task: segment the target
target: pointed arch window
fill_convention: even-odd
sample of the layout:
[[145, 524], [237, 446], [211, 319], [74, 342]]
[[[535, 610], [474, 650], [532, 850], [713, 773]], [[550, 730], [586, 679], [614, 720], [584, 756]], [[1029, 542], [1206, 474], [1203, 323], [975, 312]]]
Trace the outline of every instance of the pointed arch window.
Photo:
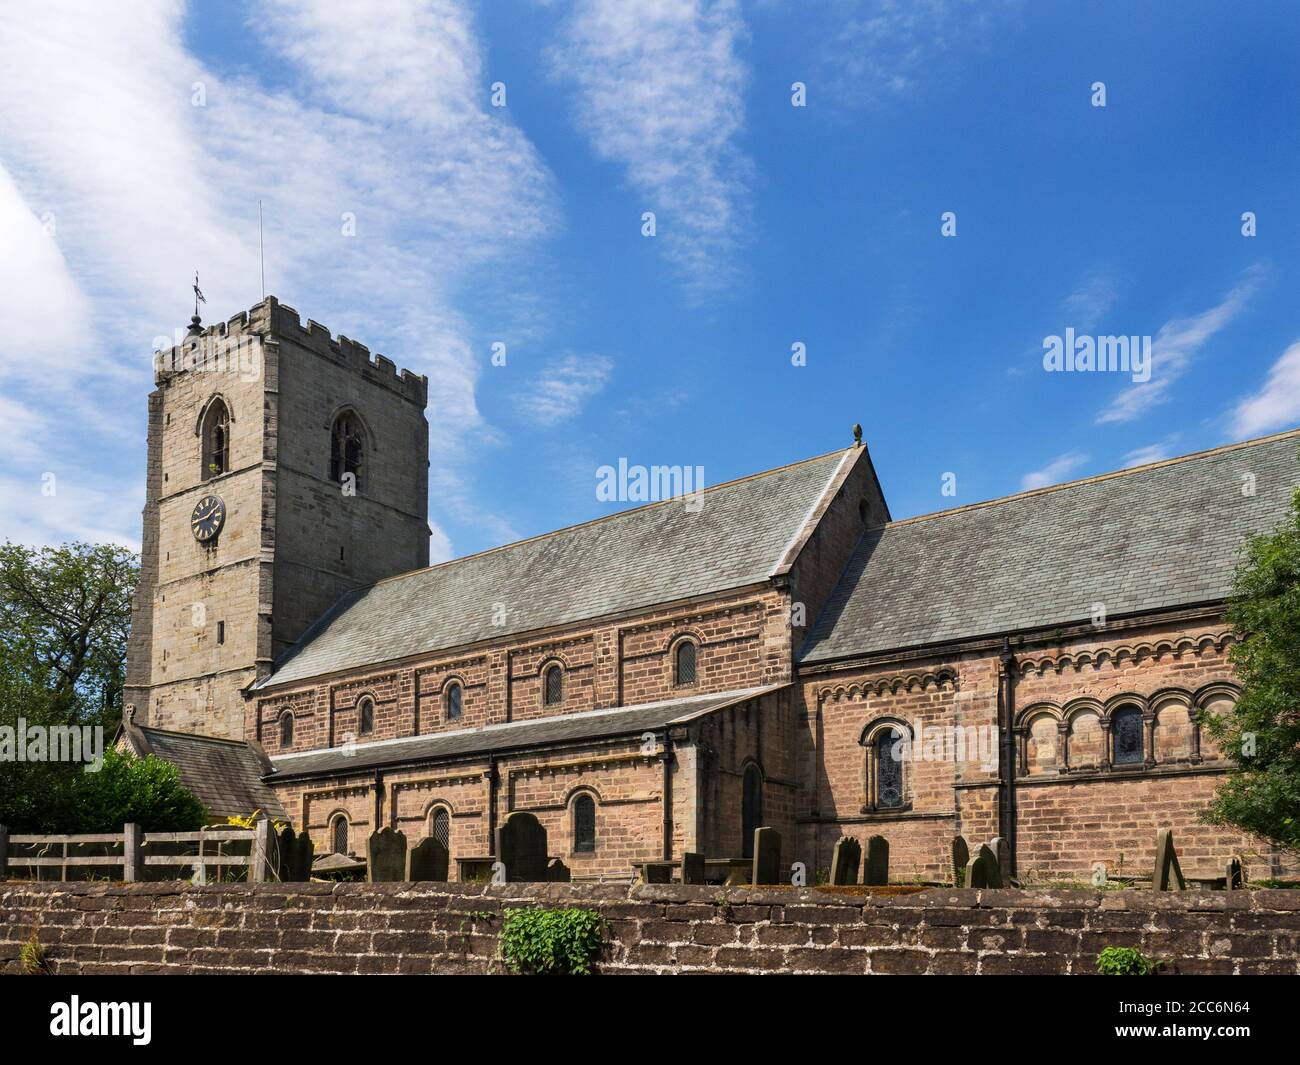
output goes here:
[[582, 793], [575, 798], [572, 809], [574, 849], [574, 853], [594, 853], [596, 846], [596, 807], [594, 798], [590, 794]]
[[331, 825], [331, 845], [333, 853], [344, 855], [349, 854], [349, 826], [347, 818], [342, 815], [337, 815]]
[[375, 707], [373, 699], [367, 696], [360, 701], [358, 708], [358, 733], [367, 734], [373, 732], [375, 725]]
[[292, 746], [294, 739], [294, 716], [291, 711], [287, 711], [280, 717], [280, 744], [281, 748], [286, 748]]
[[742, 858], [753, 858], [754, 831], [762, 826], [763, 810], [763, 784], [762, 773], [758, 766], [751, 763], [744, 772], [742, 787]]
[[219, 398], [214, 398], [210, 403], [204, 415], [201, 431], [202, 445], [202, 462], [201, 479], [206, 481], [230, 471], [230, 416], [226, 404]]
[[447, 688], [446, 703], [446, 717], [448, 721], [460, 719], [462, 712], [463, 690], [459, 683], [454, 682]]
[[697, 679], [697, 647], [693, 640], [684, 640], [676, 647], [674, 669], [675, 675], [674, 679], [677, 686], [691, 686], [695, 684]]
[[560, 665], [556, 664], [549, 667], [545, 672], [543, 689], [544, 705], [549, 706], [559, 705], [563, 699], [563, 673]]
[[331, 434], [331, 453], [330, 476], [333, 481], [343, 484], [348, 474], [354, 478], [352, 485], [358, 492], [361, 488], [365, 446], [365, 434], [359, 419], [352, 411], [343, 411], [335, 420]]

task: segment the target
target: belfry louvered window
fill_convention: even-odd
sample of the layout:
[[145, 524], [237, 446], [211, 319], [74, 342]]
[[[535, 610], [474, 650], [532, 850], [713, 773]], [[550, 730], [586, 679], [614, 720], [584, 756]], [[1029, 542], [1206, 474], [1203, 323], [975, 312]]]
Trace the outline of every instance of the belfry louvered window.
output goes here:
[[696, 684], [697, 674], [697, 651], [696, 644], [690, 640], [685, 640], [677, 646], [675, 657], [675, 685], [680, 686], [689, 686]]
[[574, 851], [580, 853], [594, 853], [596, 842], [596, 809], [593, 797], [587, 794], [581, 794], [573, 802], [573, 815]]
[[333, 853], [345, 855], [349, 853], [348, 843], [349, 827], [346, 817], [340, 815], [333, 820], [331, 839]]
[[342, 483], [347, 475], [353, 475], [352, 487], [358, 491], [361, 489], [361, 476], [364, 457], [364, 432], [358, 418], [352, 412], [343, 412], [336, 418], [331, 435], [331, 455], [330, 472], [331, 480]]
[[546, 671], [544, 677], [544, 704], [549, 706], [558, 705], [563, 701], [563, 673], [561, 667], [557, 665], [552, 665]]
[[207, 480], [228, 472], [230, 468], [229, 446], [230, 418], [228, 409], [223, 401], [218, 398], [212, 401], [205, 414], [201, 431], [202, 441], [202, 463], [201, 480]]

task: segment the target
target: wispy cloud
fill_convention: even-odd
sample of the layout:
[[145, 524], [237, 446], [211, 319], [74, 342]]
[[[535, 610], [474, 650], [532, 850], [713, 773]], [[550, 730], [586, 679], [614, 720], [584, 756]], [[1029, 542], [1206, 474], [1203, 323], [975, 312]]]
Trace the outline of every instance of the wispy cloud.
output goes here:
[[1292, 428], [1300, 423], [1300, 340], [1289, 346], [1270, 368], [1265, 382], [1258, 392], [1240, 401], [1230, 414], [1230, 431], [1235, 439], [1242, 439], [1278, 430]]
[[1262, 272], [1254, 268], [1224, 296], [1217, 305], [1199, 314], [1166, 322], [1157, 333], [1152, 342], [1150, 379], [1146, 382], [1134, 383], [1118, 395], [1096, 418], [1097, 424], [1120, 423], [1134, 420], [1156, 405], [1167, 401], [1170, 389], [1186, 372], [1193, 358], [1206, 343], [1239, 315], [1258, 286]]
[[735, 0], [583, 0], [563, 23], [560, 40], [549, 52], [554, 77], [577, 85], [576, 120], [599, 157], [623, 166], [628, 182], [645, 203], [628, 221], [629, 228], [639, 227], [642, 210], [656, 212], [657, 234], [653, 239], [674, 267], [690, 295], [700, 299], [726, 290], [736, 277], [735, 253], [745, 242], [752, 164], [735, 144], [744, 122], [742, 91], [748, 75], [737, 48], [747, 31]]
[[[489, 111], [482, 83], [481, 50], [467, 5], [447, 0], [413, 3], [385, 0], [361, 13], [353, 3], [276, 0], [250, 18], [246, 32], [283, 57], [274, 87], [247, 76], [223, 76], [205, 65], [185, 44], [185, 6], [177, 1], [134, 6], [130, 15], [87, 0], [63, 0], [45, 5], [39, 17], [10, 4], [0, 14], [0, 163], [0, 234], [17, 240], [18, 255], [1, 258], [0, 317], [32, 323], [0, 334], [0, 379], [20, 380], [53, 359], [67, 387], [65, 416], [91, 390], [99, 410], [131, 411], [103, 431], [129, 430], [140, 463], [152, 340], [184, 322], [188, 278], [199, 269], [212, 312], [228, 314], [258, 301], [257, 202], [265, 202], [267, 287], [307, 314], [430, 377], [430, 397], [434, 467], [464, 509], [473, 509], [470, 490], [455, 470], [484, 427], [474, 398], [478, 370], [455, 294], [467, 281], [525, 269], [536, 243], [558, 221], [551, 176], [532, 145], [504, 114]], [[140, 500], [124, 497], [103, 517], [108, 526], [136, 532]], [[53, 456], [67, 472], [80, 473], [98, 449], [83, 437], [77, 450]], [[58, 397], [17, 395], [20, 402], [53, 411]], [[62, 527], [57, 509], [49, 507], [50, 533]]]
[[1063, 302], [1062, 309], [1069, 319], [1068, 323], [1078, 331], [1090, 330], [1101, 321], [1116, 301], [1118, 294], [1116, 281], [1112, 275], [1105, 271], [1094, 271], [1083, 278], [1072, 293]]
[[1068, 479], [1070, 475], [1084, 465], [1090, 456], [1078, 451], [1072, 451], [1059, 456], [1042, 469], [1025, 474], [1020, 482], [1022, 490], [1030, 490], [1056, 484]]
[[534, 384], [519, 400], [519, 405], [526, 415], [539, 424], [546, 426], [557, 424], [577, 415], [586, 401], [603, 389], [613, 370], [613, 360], [605, 356], [568, 353], [548, 363]]
[[1179, 434], [1174, 434], [1158, 442], [1132, 450], [1124, 457], [1123, 467], [1128, 468], [1147, 464], [1162, 461], [1173, 456]]

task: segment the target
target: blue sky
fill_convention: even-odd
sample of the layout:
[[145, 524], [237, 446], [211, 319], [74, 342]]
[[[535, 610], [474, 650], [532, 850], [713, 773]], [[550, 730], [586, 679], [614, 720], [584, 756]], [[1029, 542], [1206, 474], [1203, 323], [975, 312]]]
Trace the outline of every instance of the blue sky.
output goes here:
[[[67, 5], [66, 15], [0, 14], [0, 450], [0, 536], [37, 544], [79, 537], [138, 543], [151, 347], [188, 321], [190, 275], [201, 273], [211, 321], [257, 302], [256, 201], [265, 201], [268, 289], [299, 311], [430, 377], [432, 555], [445, 558], [601, 515], [595, 470], [608, 463], [700, 465], [712, 484], [847, 445], [859, 421], [896, 518], [1282, 430], [1300, 423], [1300, 72], [1300, 10], [1293, 3], [1085, 5], [950, 2], [654, 3], [630, 0], [359, 5], [278, 1], [266, 5], [216, 4]], [[1043, 339], [1066, 331], [1153, 337], [1152, 379], [1043, 371]], [[793, 82], [807, 84], [807, 107], [791, 106]], [[489, 364], [493, 343], [506, 344], [506, 366]], [[505, 83], [507, 107], [492, 107], [493, 83]], [[956, 236], [941, 235], [941, 215], [956, 213]], [[641, 235], [644, 211], [656, 213], [656, 236]], [[1243, 236], [1242, 213], [1254, 212], [1258, 234]], [[807, 365], [790, 364], [794, 343], [806, 344]], [[343, 213], [356, 215], [356, 236], [341, 235]], [[1094, 82], [1105, 83], [1106, 107], [1093, 107]]]

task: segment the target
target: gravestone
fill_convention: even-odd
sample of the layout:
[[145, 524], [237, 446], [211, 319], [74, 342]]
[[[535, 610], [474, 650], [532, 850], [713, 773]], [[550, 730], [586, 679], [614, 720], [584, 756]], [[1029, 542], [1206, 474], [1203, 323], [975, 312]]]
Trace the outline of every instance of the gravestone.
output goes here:
[[782, 882], [781, 873], [781, 839], [776, 829], [766, 826], [755, 829], [751, 883], [755, 885], [774, 885]]
[[998, 885], [990, 886], [1002, 886], [1010, 876], [1011, 862], [1009, 841], [1003, 837], [994, 837], [989, 844], [990, 848], [997, 860], [1001, 881]]
[[1000, 888], [1002, 884], [1001, 876], [996, 856], [988, 845], [981, 844], [976, 853], [968, 862], [965, 874], [965, 887], [974, 889], [991, 888]]
[[449, 850], [445, 843], [431, 835], [409, 850], [407, 857], [406, 881], [447, 882], [449, 874]]
[[694, 852], [684, 852], [682, 866], [682, 883], [700, 885], [705, 883], [705, 860], [703, 854]]
[[406, 870], [407, 841], [403, 833], [390, 827], [385, 827], [379, 831], [370, 834], [367, 841], [367, 882], [401, 882], [405, 876]]
[[669, 884], [672, 880], [672, 864], [664, 862], [648, 862], [643, 864], [643, 882], [647, 884]]
[[1242, 860], [1235, 855], [1228, 862], [1225, 869], [1225, 890], [1241, 890], [1244, 886], [1244, 878]]
[[561, 859], [555, 858], [550, 861], [547, 868], [547, 881], [554, 883], [567, 883], [571, 881], [571, 872]]
[[532, 813], [516, 812], [509, 815], [497, 831], [497, 856], [505, 866], [507, 881], [512, 882], [545, 882], [547, 878], [548, 855], [546, 830]]
[[878, 835], [869, 837], [867, 844], [867, 853], [863, 873], [863, 885], [883, 886], [888, 884], [889, 846], [887, 839]]
[[291, 825], [287, 826], [277, 834], [274, 846], [276, 875], [280, 882], [298, 883], [310, 881], [314, 856], [314, 845], [308, 833], [296, 834]]
[[1186, 883], [1179, 864], [1170, 829], [1160, 829], [1157, 834], [1155, 861], [1152, 882], [1152, 889], [1158, 891], [1185, 890]]
[[858, 873], [861, 860], [861, 845], [855, 838], [844, 836], [836, 842], [833, 852], [830, 877], [830, 883], [837, 886], [854, 885], [858, 883]]
[[966, 868], [970, 860], [969, 847], [965, 838], [959, 835], [954, 838], [951, 849], [954, 880], [954, 885], [959, 888], [965, 886], [965, 878]]

